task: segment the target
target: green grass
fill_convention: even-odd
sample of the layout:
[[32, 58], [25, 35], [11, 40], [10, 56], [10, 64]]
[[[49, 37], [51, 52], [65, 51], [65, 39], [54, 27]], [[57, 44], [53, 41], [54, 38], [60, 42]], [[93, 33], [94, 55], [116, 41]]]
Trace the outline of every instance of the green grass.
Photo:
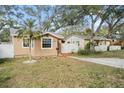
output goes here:
[[96, 64], [92, 63], [85, 62], [81, 62], [78, 60], [68, 58], [60, 57], [46, 57], [48, 58], [42, 57], [44, 58], [37, 59], [37, 62], [33, 64], [23, 64], [22, 62], [28, 59], [26, 58], [7, 59], [0, 60], [0, 62], [3, 62], [0, 65], [0, 87], [18, 87], [16, 88], [25, 87], [47, 87], [51, 88], [52, 87], [67, 87], [71, 88], [78, 87], [124, 87], [124, 70], [101, 65]]
[[[114, 51], [100, 52], [96, 53], [92, 54], [93, 53], [86, 55], [78, 55], [80, 57], [90, 57], [101, 58], [99, 57], [106, 58], [104, 57], [109, 58], [124, 58], [124, 50], [119, 50], [121, 51]], [[77, 54], [75, 55], [77, 56]]]

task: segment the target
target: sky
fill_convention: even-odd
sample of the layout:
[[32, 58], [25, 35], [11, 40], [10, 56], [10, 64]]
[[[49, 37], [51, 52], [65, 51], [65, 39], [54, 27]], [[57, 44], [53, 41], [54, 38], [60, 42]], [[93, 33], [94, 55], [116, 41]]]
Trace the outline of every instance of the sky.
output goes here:
[[[14, 20], [19, 22], [20, 21], [21, 23], [22, 20], [31, 19], [35, 19], [37, 21], [36, 17], [33, 17], [28, 14], [24, 11], [26, 8], [26, 7], [34, 9], [32, 10], [36, 12], [36, 7], [35, 9], [34, 5], [15, 5], [20, 8], [15, 10], [13, 8], [13, 12], [19, 15], [20, 16], [22, 14], [25, 15], [21, 18], [17, 18], [16, 16], [13, 16], [9, 15], [10, 16], [11, 16], [11, 18], [15, 19]], [[52, 13], [51, 9], [49, 9], [49, 11], [47, 13], [44, 11], [39, 12], [41, 13], [42, 20], [43, 22], [46, 18], [48, 13], [50, 16]], [[3, 16], [4, 19], [8, 19], [8, 16], [7, 17], [5, 16]], [[24, 9], [24, 10], [23, 11], [23, 9]], [[20, 13], [21, 13], [21, 14], [20, 14]]]

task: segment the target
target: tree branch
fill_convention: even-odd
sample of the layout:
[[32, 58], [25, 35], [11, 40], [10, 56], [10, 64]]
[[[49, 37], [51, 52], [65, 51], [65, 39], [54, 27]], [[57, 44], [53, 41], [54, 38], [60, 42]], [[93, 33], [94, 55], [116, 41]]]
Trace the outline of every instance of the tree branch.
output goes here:
[[124, 16], [123, 16], [119, 18], [118, 18], [116, 22], [114, 23], [112, 27], [114, 28], [115, 25], [116, 27], [116, 25], [120, 20], [124, 18]]

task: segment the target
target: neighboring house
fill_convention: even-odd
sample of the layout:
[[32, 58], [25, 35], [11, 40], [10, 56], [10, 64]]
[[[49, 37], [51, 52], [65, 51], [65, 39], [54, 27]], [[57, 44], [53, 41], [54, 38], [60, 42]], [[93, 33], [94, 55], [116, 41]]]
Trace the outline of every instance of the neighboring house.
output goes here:
[[[79, 48], [80, 48], [84, 49], [85, 45], [89, 42], [90, 38], [91, 37], [79, 35], [71, 35], [66, 37], [65, 37], [64, 41], [66, 41], [63, 43], [68, 44], [77, 44]], [[95, 38], [94, 36], [94, 41], [96, 42], [94, 42], [96, 46], [101, 45], [105, 45], [109, 46], [111, 41], [111, 39], [108, 39], [104, 37], [96, 36]]]
[[[54, 33], [47, 32], [43, 34], [42, 33], [41, 39], [33, 40], [31, 45], [32, 47], [32, 56], [44, 56], [55, 55], [59, 55], [57, 54], [61, 53], [61, 41], [63, 37]], [[17, 34], [12, 34], [12, 41], [14, 48], [13, 46], [14, 50], [14, 56], [24, 56], [28, 54], [29, 54], [29, 40], [28, 38], [24, 38], [20, 39], [22, 38], [17, 38]]]
[[85, 44], [84, 45], [85, 41], [85, 38], [83, 36], [79, 35], [70, 35], [64, 38], [65, 44], [72, 44], [76, 45], [80, 48], [84, 48]]
[[112, 39], [111, 40], [111, 45], [118, 45], [122, 47], [123, 49], [124, 47], [124, 39], [123, 35], [117, 34], [112, 34], [112, 36], [108, 38]]
[[[118, 49], [116, 50], [120, 49], [119, 50], [123, 48], [124, 48], [124, 38], [123, 40], [122, 35], [113, 35], [112, 37], [106, 38], [108, 37], [97, 36], [93, 37], [95, 47], [101, 47], [99, 48], [104, 47], [105, 49], [103, 50], [107, 51], [110, 47], [110, 51], [112, 49], [113, 50], [114, 48], [114, 50]], [[66, 51], [63, 52], [66, 53], [67, 50], [68, 53], [68, 50], [70, 54], [71, 53], [74, 51], [76, 52], [80, 49], [84, 49], [86, 45], [90, 40], [90, 37], [89, 36], [77, 35], [69, 35], [71, 36], [67, 36], [64, 40], [65, 41], [63, 46], [62, 49], [64, 50], [65, 49]], [[64, 47], [65, 45], [65, 48]]]
[[110, 46], [111, 42], [111, 39], [109, 39], [105, 37], [99, 36], [95, 36], [94, 38], [95, 46], [103, 45], [108, 46]]

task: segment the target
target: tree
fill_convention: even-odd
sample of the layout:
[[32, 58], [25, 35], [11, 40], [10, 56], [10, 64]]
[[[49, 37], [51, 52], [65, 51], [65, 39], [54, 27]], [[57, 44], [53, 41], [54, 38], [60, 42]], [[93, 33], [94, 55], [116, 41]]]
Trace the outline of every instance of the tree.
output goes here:
[[55, 10], [54, 14], [56, 15], [53, 15], [53, 20], [52, 21], [54, 24], [56, 30], [60, 28], [68, 26], [79, 25], [83, 23], [84, 13], [84, 7], [86, 6], [57, 6], [56, 5]]
[[[94, 43], [93, 45], [94, 40], [93, 39], [95, 35], [95, 33], [99, 31], [106, 18], [109, 14], [105, 11], [108, 7], [104, 6], [59, 6], [59, 8], [57, 8], [57, 12], [55, 13], [58, 14], [54, 17], [56, 18], [54, 19], [57, 26], [56, 28], [58, 29], [59, 28], [69, 26], [78, 25], [82, 25], [84, 26], [87, 21], [89, 21], [89, 25], [88, 23], [90, 30], [91, 28], [90, 38], [91, 46], [91, 50], [94, 50]], [[97, 28], [96, 26], [97, 23]]]
[[23, 7], [24, 12], [31, 17], [35, 19], [37, 19], [37, 27], [39, 31], [43, 32], [48, 31], [51, 27], [51, 15], [53, 14], [52, 11], [53, 11], [52, 6], [42, 5], [43, 6], [39, 5], [34, 5], [36, 6], [27, 6]]
[[106, 22], [108, 26], [108, 30], [109, 34], [107, 35], [111, 36], [113, 32], [117, 31], [116, 30], [121, 28], [124, 24], [124, 6], [109, 6], [107, 10], [105, 11], [107, 11], [109, 15], [106, 19], [105, 22]]
[[83, 27], [78, 25], [73, 25], [75, 26], [69, 26], [62, 28], [61, 28], [58, 30], [59, 34], [60, 34], [66, 37], [67, 36], [74, 34], [77, 35], [83, 35]]
[[17, 33], [18, 33], [18, 37], [21, 38], [27, 37], [29, 40], [29, 60], [31, 63], [32, 58], [31, 51], [31, 44], [32, 40], [40, 38], [41, 36], [40, 32], [33, 30], [35, 26], [35, 21], [31, 19], [26, 19], [28, 20], [24, 21], [24, 27], [20, 29], [19, 29]]
[[108, 32], [106, 28], [102, 26], [96, 34], [98, 36], [102, 36], [106, 37], [108, 34]]
[[8, 28], [4, 29], [3, 30], [0, 34], [0, 42], [9, 42], [10, 40], [9, 36], [10, 38], [10, 33]]
[[0, 30], [1, 30], [5, 27], [7, 26], [10, 27], [14, 24], [13, 23], [12, 21], [14, 20], [10, 19], [12, 18], [10, 17], [14, 15], [14, 11], [13, 11], [16, 7], [17, 6], [13, 6], [3, 5], [4, 6], [0, 6]]
[[42, 20], [44, 9], [45, 6], [37, 5], [33, 6], [27, 6], [23, 7], [24, 12], [29, 16], [33, 17], [33, 18], [37, 19], [38, 30], [41, 31], [42, 31], [42, 26], [43, 18]]
[[88, 16], [85, 16], [89, 19], [89, 23], [91, 31], [90, 36], [90, 42], [91, 46], [90, 44], [90, 50], [94, 51], [95, 50], [94, 47], [94, 38], [97, 33], [98, 35], [99, 30], [100, 32], [101, 27], [103, 24], [105, 20], [108, 16], [109, 15], [107, 11], [106, 13], [106, 9], [108, 9], [108, 7], [104, 6], [87, 6], [85, 10], [85, 14]]
[[10, 40], [10, 28], [13, 27], [14, 27], [15, 21], [14, 17], [16, 16], [15, 11], [16, 10], [19, 8], [17, 6], [13, 6], [3, 5], [4, 6], [0, 6], [0, 38], [2, 42], [9, 42]]
[[84, 32], [83, 30], [83, 35], [88, 36], [91, 34], [91, 29], [90, 28], [86, 28]]

